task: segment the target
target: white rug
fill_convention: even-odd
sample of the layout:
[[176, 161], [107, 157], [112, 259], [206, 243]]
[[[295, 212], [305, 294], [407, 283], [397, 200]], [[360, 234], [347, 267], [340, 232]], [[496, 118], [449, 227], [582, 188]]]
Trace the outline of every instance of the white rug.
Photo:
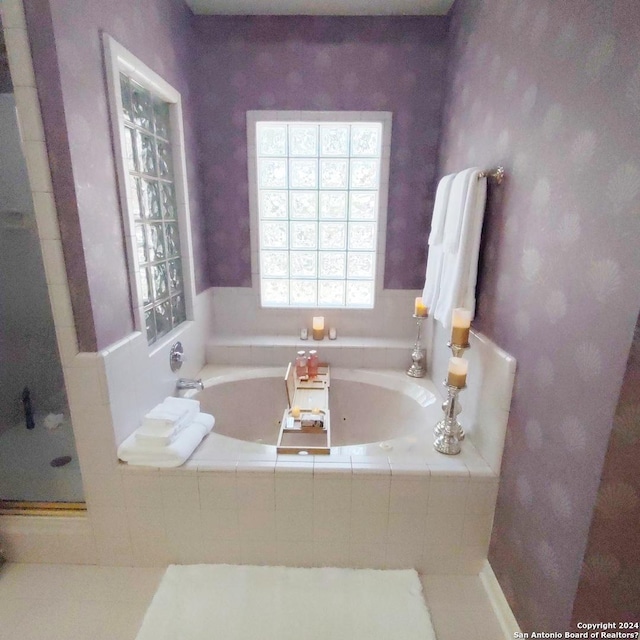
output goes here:
[[417, 573], [412, 570], [367, 570], [324, 568], [298, 568], [220, 565], [202, 565], [180, 566], [173, 565], [168, 567], [143, 621], [136, 640], [411, 640], [436, 640]]

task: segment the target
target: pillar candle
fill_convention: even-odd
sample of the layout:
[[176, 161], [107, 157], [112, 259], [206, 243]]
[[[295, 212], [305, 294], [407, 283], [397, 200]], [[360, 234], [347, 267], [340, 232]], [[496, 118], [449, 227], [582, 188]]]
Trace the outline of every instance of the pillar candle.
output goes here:
[[452, 324], [451, 343], [455, 345], [466, 345], [469, 341], [469, 334], [471, 319], [471, 312], [464, 308], [457, 308], [453, 310], [452, 317]]
[[425, 305], [422, 297], [416, 297], [415, 299], [414, 314], [417, 316], [424, 317], [428, 316], [428, 309]]
[[465, 386], [468, 369], [468, 362], [466, 359], [457, 357], [451, 357], [449, 361], [447, 384], [454, 387], [461, 388]]
[[322, 340], [324, 337], [324, 317], [320, 316], [321, 317], [313, 317], [312, 323], [313, 339], [316, 340]]

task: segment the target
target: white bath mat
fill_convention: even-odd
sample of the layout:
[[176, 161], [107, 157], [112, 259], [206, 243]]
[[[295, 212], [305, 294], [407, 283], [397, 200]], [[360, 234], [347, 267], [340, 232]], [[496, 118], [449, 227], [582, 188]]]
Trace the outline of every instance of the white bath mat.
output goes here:
[[391, 571], [326, 568], [298, 568], [220, 565], [173, 566], [168, 567], [143, 621], [136, 640], [436, 640], [417, 573], [412, 570], [395, 570]]

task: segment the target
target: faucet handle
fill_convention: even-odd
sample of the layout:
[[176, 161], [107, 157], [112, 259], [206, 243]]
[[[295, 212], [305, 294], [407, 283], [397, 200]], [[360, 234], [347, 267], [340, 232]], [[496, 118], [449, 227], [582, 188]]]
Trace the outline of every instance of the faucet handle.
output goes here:
[[178, 371], [181, 367], [185, 359], [183, 347], [180, 341], [178, 341], [172, 345], [170, 352], [170, 367], [172, 372]]

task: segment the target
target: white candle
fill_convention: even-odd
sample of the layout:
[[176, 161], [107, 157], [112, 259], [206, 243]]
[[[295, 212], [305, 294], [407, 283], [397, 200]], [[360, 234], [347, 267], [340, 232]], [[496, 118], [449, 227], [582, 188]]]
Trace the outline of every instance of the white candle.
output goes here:
[[451, 343], [455, 345], [466, 345], [469, 341], [469, 334], [471, 319], [471, 313], [468, 309], [462, 308], [457, 308], [453, 310], [452, 317], [452, 324]]
[[448, 385], [460, 388], [464, 387], [466, 383], [466, 379], [468, 371], [468, 362], [466, 359], [457, 357], [451, 357], [449, 361], [447, 385]]
[[312, 321], [313, 339], [316, 340], [322, 340], [324, 336], [324, 317], [321, 316], [317, 317], [313, 317]]
[[414, 311], [414, 315], [424, 317], [428, 316], [428, 309], [425, 305], [422, 297], [416, 297], [415, 300]]

